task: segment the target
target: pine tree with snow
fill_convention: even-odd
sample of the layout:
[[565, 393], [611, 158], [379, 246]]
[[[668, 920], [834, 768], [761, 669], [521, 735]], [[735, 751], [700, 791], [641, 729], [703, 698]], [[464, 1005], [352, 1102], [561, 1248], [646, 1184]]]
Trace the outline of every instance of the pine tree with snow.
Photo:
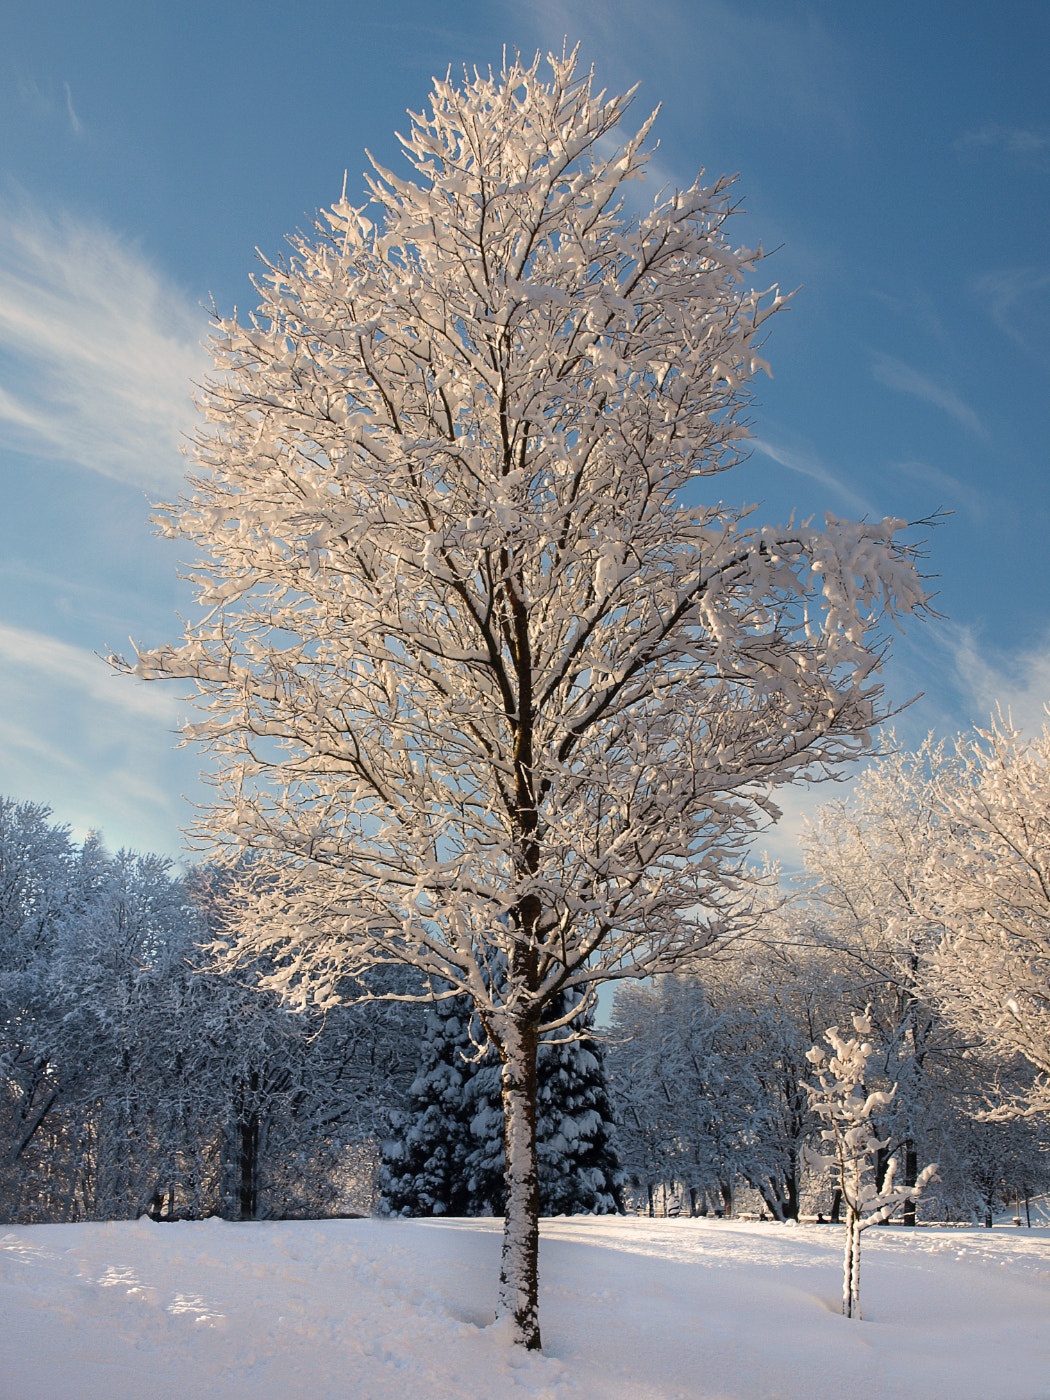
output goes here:
[[[412, 1087], [410, 1107], [396, 1117], [394, 1137], [384, 1145], [382, 1176], [383, 1207], [388, 1213], [407, 1215], [455, 1214], [503, 1216], [505, 1207], [505, 1129], [499, 1061], [491, 1047], [479, 1047], [480, 1024], [465, 1002], [438, 1003], [432, 1010], [422, 1048], [420, 1072]], [[622, 1212], [622, 1176], [613, 1140], [613, 1110], [607, 1090], [600, 1041], [574, 1039], [541, 1044], [537, 1059], [537, 1140], [541, 1215]]]
[[468, 1189], [466, 1162], [472, 1148], [466, 1106], [468, 1102], [468, 1086], [474, 1074], [474, 1060], [463, 1056], [469, 1042], [470, 1007], [461, 1000], [435, 1003], [426, 1014], [419, 1071], [410, 1088], [408, 1106], [394, 1116], [391, 1136], [384, 1144], [380, 1178], [382, 1208], [387, 1214], [410, 1216], [475, 1214]]
[[572, 1024], [551, 1010], [568, 991], [581, 1018], [609, 977], [653, 977], [713, 948], [750, 903], [745, 853], [779, 786], [821, 776], [862, 750], [878, 713], [886, 618], [923, 607], [925, 594], [897, 520], [758, 526], [724, 486], [703, 502], [698, 483], [737, 464], [747, 428], [738, 418], [761, 360], [762, 325], [785, 299], [748, 285], [762, 253], [729, 245], [730, 180], [660, 194], [640, 217], [624, 215], [628, 183], [644, 176], [652, 115], [621, 149], [613, 146], [631, 94], [606, 98], [566, 53], [550, 57], [550, 82], [514, 57], [499, 74], [439, 82], [403, 142], [412, 179], [375, 167], [368, 208], [341, 199], [285, 262], [265, 265], [258, 315], [220, 319], [212, 347], [219, 371], [201, 398], [211, 428], [200, 436], [189, 495], [160, 516], [162, 531], [192, 543], [200, 611], [177, 645], [142, 650], [127, 668], [143, 679], [193, 679], [204, 698], [201, 719], [186, 729], [219, 767], [200, 835], [235, 858], [248, 846], [261, 854], [220, 952], [229, 967], [269, 957], [273, 986], [297, 1006], [335, 1006], [371, 967], [405, 965], [471, 999], [500, 1058], [505, 1115], [507, 1204], [498, 1304], [522, 1346], [539, 1348], [536, 1058], [539, 1042]]
[[937, 1171], [936, 1163], [923, 1168], [912, 1185], [896, 1186], [897, 1159], [889, 1159], [881, 1184], [876, 1182], [876, 1154], [888, 1144], [879, 1137], [872, 1119], [874, 1112], [889, 1106], [896, 1090], [868, 1092], [864, 1084], [868, 1065], [875, 1052], [872, 1043], [866, 1039], [873, 1027], [869, 1014], [853, 1015], [854, 1037], [845, 1040], [834, 1025], [824, 1033], [832, 1055], [815, 1046], [806, 1054], [816, 1073], [818, 1084], [804, 1084], [812, 1108], [825, 1123], [820, 1136], [828, 1151], [821, 1153], [810, 1150], [805, 1154], [809, 1165], [817, 1170], [830, 1170], [835, 1174], [846, 1212], [842, 1310], [845, 1317], [860, 1319], [860, 1264], [862, 1231], [888, 1220], [905, 1201], [916, 1199]]
[[[538, 1143], [541, 1213], [545, 1215], [604, 1214], [623, 1213], [623, 1177], [614, 1143], [614, 1113], [606, 1081], [603, 1047], [596, 1038], [577, 1040], [555, 1040], [540, 1047], [538, 1062]], [[593, 1011], [581, 1023], [585, 1031], [593, 1028]]]
[[[602, 1046], [596, 1039], [556, 1038], [540, 1045], [537, 1058], [537, 1146], [541, 1215], [615, 1214], [622, 1211], [622, 1174], [614, 1142], [614, 1112], [606, 1083]], [[472, 1205], [480, 1213], [505, 1213], [504, 1144], [505, 1122], [498, 1065], [492, 1056], [479, 1062], [467, 1090], [471, 1131], [475, 1144], [467, 1160]], [[592, 1029], [593, 1012], [582, 1021], [583, 1031]], [[561, 1012], [568, 1015], [571, 1008], [568, 998], [562, 998]]]

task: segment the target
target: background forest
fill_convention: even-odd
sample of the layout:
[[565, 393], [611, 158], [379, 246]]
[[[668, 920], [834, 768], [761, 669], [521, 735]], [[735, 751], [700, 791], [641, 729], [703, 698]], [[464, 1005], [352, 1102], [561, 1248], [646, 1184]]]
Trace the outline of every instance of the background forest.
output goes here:
[[[985, 913], [1005, 900], [1035, 939], [1043, 917], [1016, 880], [1044, 860], [1046, 796], [1023, 786], [1024, 773], [1045, 783], [1047, 741], [1027, 747], [997, 730], [975, 741], [877, 759], [848, 801], [825, 804], [803, 842], [807, 874], [786, 901], [777, 890], [725, 952], [680, 975], [618, 988], [608, 1024], [587, 1026], [588, 1039], [544, 1046], [539, 1071], [542, 1213], [631, 1211], [839, 1217], [834, 1177], [819, 1161], [821, 1122], [811, 1103], [817, 1070], [808, 1054], [828, 1029], [870, 1009], [873, 1078], [864, 1087], [891, 1095], [877, 1113], [879, 1181], [892, 1157], [907, 1184], [926, 1163], [938, 1163], [938, 1177], [902, 1217], [990, 1221], [1050, 1187], [1039, 1064], [1041, 955], [1030, 945], [1011, 966], [1001, 941], [996, 958], [970, 907], [964, 962], [959, 961], [959, 915], [936, 905], [938, 871], [960, 906], [976, 877]], [[164, 857], [107, 852], [93, 836], [78, 845], [44, 807], [0, 800], [0, 1135], [0, 1219], [21, 1223], [134, 1218], [279, 1218], [359, 1213], [486, 1215], [502, 1213], [502, 1125], [498, 1063], [475, 1018], [455, 1000], [421, 1006], [387, 1001], [332, 1008], [324, 1016], [289, 1012], [274, 994], [208, 969], [207, 946], [221, 925], [229, 878], [204, 866], [179, 876]], [[972, 1002], [980, 987], [1005, 1007], [999, 1022]], [[1025, 818], [1030, 845], [1009, 832], [1009, 813]], [[994, 828], [1014, 861], [987, 848]]]

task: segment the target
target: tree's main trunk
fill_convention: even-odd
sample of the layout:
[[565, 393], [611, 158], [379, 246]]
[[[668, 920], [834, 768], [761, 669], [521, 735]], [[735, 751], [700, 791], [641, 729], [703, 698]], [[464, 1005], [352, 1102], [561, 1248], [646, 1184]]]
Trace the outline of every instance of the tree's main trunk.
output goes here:
[[541, 1341], [538, 1313], [539, 1186], [536, 1135], [537, 1103], [536, 1071], [538, 1036], [535, 1023], [515, 1023], [506, 1029], [499, 1043], [502, 1066], [502, 1095], [505, 1123], [505, 1219], [499, 1293], [498, 1316], [512, 1316], [516, 1342], [528, 1349], [540, 1349]]

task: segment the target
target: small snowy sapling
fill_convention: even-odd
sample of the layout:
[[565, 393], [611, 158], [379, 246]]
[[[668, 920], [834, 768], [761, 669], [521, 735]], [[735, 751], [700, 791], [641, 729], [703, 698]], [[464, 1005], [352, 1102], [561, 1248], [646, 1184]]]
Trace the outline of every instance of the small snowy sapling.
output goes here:
[[815, 1046], [806, 1054], [817, 1075], [817, 1085], [805, 1084], [811, 1107], [826, 1124], [820, 1137], [830, 1151], [823, 1154], [808, 1149], [805, 1159], [814, 1170], [834, 1172], [846, 1211], [846, 1233], [844, 1257], [842, 1311], [845, 1317], [860, 1319], [860, 1270], [861, 1234], [866, 1228], [887, 1221], [901, 1204], [918, 1196], [937, 1171], [935, 1163], [924, 1168], [913, 1185], [895, 1186], [897, 1159], [889, 1159], [881, 1186], [875, 1180], [876, 1153], [888, 1143], [879, 1139], [871, 1120], [874, 1112], [890, 1104], [895, 1090], [867, 1092], [864, 1078], [875, 1047], [866, 1038], [874, 1029], [868, 1013], [853, 1016], [854, 1036], [846, 1040], [833, 1025], [825, 1033], [832, 1055]]

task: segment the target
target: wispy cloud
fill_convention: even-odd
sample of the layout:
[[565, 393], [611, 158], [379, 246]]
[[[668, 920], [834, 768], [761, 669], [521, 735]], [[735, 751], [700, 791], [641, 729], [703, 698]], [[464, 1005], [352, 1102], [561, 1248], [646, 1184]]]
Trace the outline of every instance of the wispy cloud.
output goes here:
[[151, 718], [173, 727], [180, 707], [178, 700], [165, 690], [119, 676], [99, 657], [88, 651], [44, 634], [0, 623], [0, 655], [9, 677], [16, 671], [75, 689], [85, 698], [114, 710]]
[[521, 8], [530, 14], [546, 48], [561, 51], [563, 36], [582, 38], [585, 58], [597, 60], [601, 85], [631, 84], [643, 68], [658, 68], [667, 87], [663, 91], [639, 94], [641, 103], [671, 94], [672, 90], [688, 84], [691, 111], [708, 127], [731, 117], [735, 129], [744, 121], [759, 127], [773, 120], [781, 125], [822, 128], [825, 140], [849, 138], [855, 106], [844, 50], [809, 11], [794, 19], [722, 0], [650, 0], [643, 7], [629, 0], [525, 0]]
[[191, 812], [175, 795], [181, 790], [198, 794], [199, 757], [173, 748], [178, 715], [188, 707], [164, 688], [146, 685], [112, 673], [105, 663], [86, 650], [41, 633], [0, 624], [0, 792], [51, 806], [59, 820], [71, 822], [78, 834], [101, 827], [112, 844], [178, 853], [178, 825], [187, 822]]
[[1050, 291], [1050, 267], [1025, 266], [990, 270], [975, 279], [972, 285], [976, 297], [997, 328], [1024, 352], [1050, 365], [1050, 338], [1047, 334], [1048, 316], [1047, 302]]
[[1045, 707], [1050, 701], [1050, 633], [1035, 643], [1009, 650], [991, 644], [971, 626], [942, 622], [926, 624], [927, 640], [940, 650], [946, 658], [945, 677], [949, 677], [960, 701], [950, 709], [958, 715], [958, 728], [966, 728], [970, 723], [985, 724], [1000, 710], [1018, 727], [1030, 734], [1038, 734], [1050, 720]]
[[881, 353], [875, 357], [872, 367], [874, 377], [889, 388], [912, 395], [941, 409], [955, 419], [963, 427], [981, 437], [986, 437], [987, 433], [976, 413], [950, 388], [897, 359]]
[[69, 120], [71, 130], [74, 136], [81, 136], [83, 132], [83, 124], [76, 112], [73, 105], [70, 86], [68, 82], [64, 82], [64, 87], [66, 98], [67, 113]]
[[1008, 127], [990, 123], [976, 131], [966, 132], [953, 143], [957, 152], [964, 153], [984, 149], [999, 149], [1027, 164], [1033, 164], [1043, 168], [1050, 168], [1050, 128], [1033, 129]]
[[[1000, 711], [1029, 736], [1036, 736], [1050, 720], [1045, 708], [1050, 701], [1050, 633], [1039, 643], [1008, 651], [991, 645], [971, 627], [929, 619], [895, 642], [886, 677], [887, 699], [898, 704], [923, 690], [927, 693], [893, 720], [893, 732], [885, 727], [872, 731], [876, 748], [895, 742], [905, 748], [917, 748], [928, 733], [949, 740], [977, 725], [985, 727]], [[821, 804], [847, 796], [859, 769], [843, 771], [844, 786], [829, 784], [780, 790], [774, 797], [783, 814], [776, 826], [756, 839], [756, 855], [763, 851], [780, 863], [787, 875], [802, 869], [798, 839]], [[930, 685], [931, 674], [938, 676], [936, 684]]]
[[194, 421], [190, 386], [206, 369], [206, 357], [198, 344], [206, 328], [203, 313], [153, 268], [142, 252], [96, 221], [63, 214], [52, 216], [24, 201], [18, 206], [0, 204], [0, 365], [6, 386], [0, 394], [0, 442], [19, 451], [63, 460], [147, 489], [170, 488], [184, 472], [179, 447]]
[[790, 449], [753, 436], [749, 441], [749, 447], [792, 471], [815, 480], [828, 487], [857, 514], [866, 515], [875, 513], [872, 503], [839, 478], [833, 471], [814, 454], [805, 450]]

